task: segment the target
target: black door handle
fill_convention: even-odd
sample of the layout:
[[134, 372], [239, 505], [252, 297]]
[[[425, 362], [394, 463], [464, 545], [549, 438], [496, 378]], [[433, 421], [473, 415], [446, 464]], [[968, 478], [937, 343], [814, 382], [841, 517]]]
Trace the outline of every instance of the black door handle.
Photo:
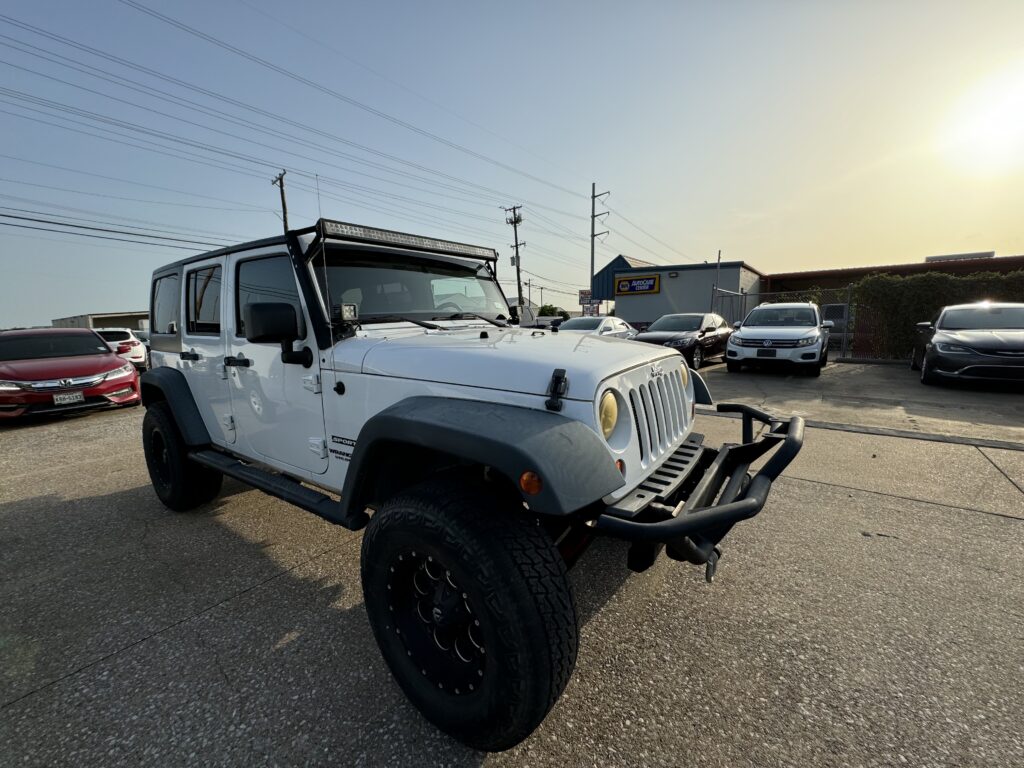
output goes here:
[[198, 353], [189, 351], [184, 351], [180, 353], [180, 358], [183, 360], [187, 360], [196, 361], [200, 360], [200, 356]]
[[224, 358], [224, 366], [243, 367], [249, 367], [252, 361], [240, 355], [241, 356], [228, 356]]

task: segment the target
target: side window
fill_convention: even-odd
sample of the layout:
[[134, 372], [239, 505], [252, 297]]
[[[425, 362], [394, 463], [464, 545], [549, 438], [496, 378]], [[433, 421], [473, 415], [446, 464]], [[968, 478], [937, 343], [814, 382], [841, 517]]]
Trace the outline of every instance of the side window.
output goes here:
[[240, 262], [237, 267], [236, 295], [235, 300], [236, 324], [236, 336], [244, 336], [244, 308], [250, 304], [267, 302], [288, 303], [294, 306], [299, 322], [300, 333], [303, 326], [301, 305], [292, 266], [289, 258], [284, 255], [265, 258], [248, 260]]
[[187, 274], [186, 287], [186, 332], [190, 334], [219, 334], [221, 329], [220, 297], [221, 285], [221, 266], [215, 266], [196, 270]]
[[155, 282], [153, 288], [151, 312], [152, 334], [174, 334], [178, 332], [180, 323], [179, 310], [180, 304], [179, 279], [178, 274], [158, 278]]
[[727, 329], [729, 326], [728, 322], [722, 317], [718, 317], [719, 322], [717, 327], [720, 329]]

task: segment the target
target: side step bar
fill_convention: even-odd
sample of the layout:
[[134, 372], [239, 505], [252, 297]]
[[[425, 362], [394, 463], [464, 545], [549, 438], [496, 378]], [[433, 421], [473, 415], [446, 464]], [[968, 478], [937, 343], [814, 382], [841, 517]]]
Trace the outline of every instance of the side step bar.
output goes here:
[[189, 458], [197, 463], [215, 470], [316, 515], [330, 522], [351, 530], [360, 530], [369, 522], [369, 516], [363, 511], [346, 516], [341, 513], [342, 505], [328, 496], [283, 476], [244, 463], [230, 456], [210, 449], [190, 452]]

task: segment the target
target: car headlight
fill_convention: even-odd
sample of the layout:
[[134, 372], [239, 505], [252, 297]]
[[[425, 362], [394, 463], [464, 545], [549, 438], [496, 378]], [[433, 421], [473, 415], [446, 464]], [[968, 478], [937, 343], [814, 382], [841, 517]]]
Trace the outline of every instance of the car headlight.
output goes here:
[[973, 354], [973, 350], [964, 346], [942, 342], [936, 342], [935, 345], [936, 349], [941, 353], [950, 354]]
[[617, 399], [611, 390], [606, 390], [601, 397], [598, 410], [599, 420], [602, 432], [606, 440], [612, 435], [618, 422], [619, 412]]
[[801, 347], [810, 346], [817, 343], [820, 339], [820, 335], [816, 333], [812, 335], [798, 339], [796, 346]]
[[728, 344], [736, 346], [740, 346], [741, 337], [736, 334], [732, 334], [728, 340]]
[[9, 381], [0, 381], [0, 392], [10, 392], [21, 391], [22, 387], [18, 383]]
[[135, 372], [134, 366], [130, 363], [120, 366], [120, 367], [105, 374], [104, 379], [106, 381], [110, 381], [133, 376]]
[[683, 338], [681, 339], [675, 339], [664, 342], [664, 346], [671, 347], [682, 347], [690, 345], [694, 342], [694, 338]]

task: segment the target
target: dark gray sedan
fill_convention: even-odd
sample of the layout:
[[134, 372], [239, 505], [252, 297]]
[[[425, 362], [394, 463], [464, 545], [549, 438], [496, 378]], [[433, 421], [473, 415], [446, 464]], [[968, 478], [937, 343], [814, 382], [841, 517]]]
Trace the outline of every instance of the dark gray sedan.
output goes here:
[[683, 313], [663, 315], [633, 340], [676, 348], [687, 360], [691, 368], [697, 370], [708, 358], [724, 356], [732, 329], [722, 317], [716, 314]]
[[1024, 303], [982, 303], [948, 306], [942, 309], [933, 321], [917, 323], [918, 335], [911, 361], [912, 369], [920, 371], [921, 383], [928, 384], [955, 379], [1024, 381]]

